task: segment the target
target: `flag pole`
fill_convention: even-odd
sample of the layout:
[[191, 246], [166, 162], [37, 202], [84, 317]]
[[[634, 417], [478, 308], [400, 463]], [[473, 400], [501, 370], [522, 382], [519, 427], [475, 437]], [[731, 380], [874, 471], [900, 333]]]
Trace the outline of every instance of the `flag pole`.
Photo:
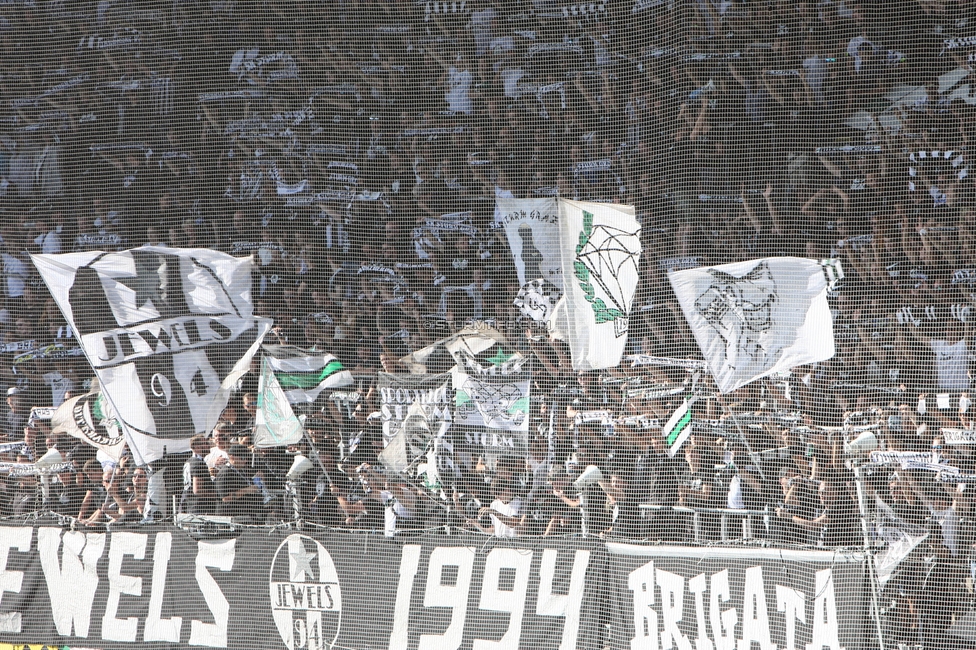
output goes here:
[[756, 466], [763, 481], [767, 480], [762, 468], [761, 460], [753, 450], [735, 413], [726, 403], [720, 392], [715, 395], [723, 408], [731, 417], [750, 458]]

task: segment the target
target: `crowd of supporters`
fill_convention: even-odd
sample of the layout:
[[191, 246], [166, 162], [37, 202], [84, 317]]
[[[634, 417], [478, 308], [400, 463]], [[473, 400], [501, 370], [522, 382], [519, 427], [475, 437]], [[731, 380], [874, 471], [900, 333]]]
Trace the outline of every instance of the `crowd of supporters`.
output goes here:
[[[212, 438], [195, 439], [181, 502], [186, 511], [249, 517], [255, 523], [300, 517], [326, 526], [424, 529], [447, 524], [506, 535], [586, 534], [683, 542], [748, 537], [773, 543], [848, 546], [881, 543], [881, 520], [928, 530], [955, 596], [973, 543], [971, 487], [942, 479], [947, 465], [961, 478], [976, 474], [970, 445], [945, 444], [944, 429], [971, 430], [976, 225], [968, 146], [976, 125], [976, 98], [970, 96], [976, 5], [959, 0], [686, 1], [640, 0], [575, 3], [544, 0], [249, 2], [36, 1], [0, 6], [0, 206], [3, 228], [0, 384], [7, 388], [6, 442], [29, 441], [13, 462], [35, 460], [55, 446], [74, 466], [50, 480], [12, 474], [0, 483], [5, 515], [52, 509], [88, 525], [144, 518], [147, 472], [130, 462], [100, 463], [92, 450], [51, 434], [31, 406], [57, 406], [92, 375], [27, 254], [123, 249], [150, 243], [254, 255], [258, 266], [253, 293], [257, 312], [274, 318], [279, 341], [336, 354], [357, 379], [357, 401], [322, 399], [308, 425], [310, 443], [294, 449], [254, 450], [250, 438], [257, 378], [248, 374]], [[669, 270], [781, 255], [841, 259], [847, 276], [830, 295], [838, 351], [833, 359], [762, 380], [721, 397], [693, 367], [646, 365], [626, 359], [612, 372], [574, 373], [565, 342], [544, 335], [512, 305], [519, 287], [506, 240], [493, 225], [496, 198], [546, 196], [633, 204], [642, 225], [641, 281], [630, 321], [628, 354], [683, 359], [702, 358], [666, 279]], [[398, 360], [473, 321], [489, 322], [532, 361], [532, 421], [527, 455], [457, 454], [452, 479], [434, 488], [381, 471], [375, 372], [407, 372]], [[693, 389], [701, 394], [693, 436], [673, 458], [666, 451], [659, 427]], [[931, 453], [929, 461], [870, 463], [847, 444], [870, 429], [882, 451]], [[285, 475], [298, 452], [319, 462], [286, 492]], [[634, 386], [660, 388], [657, 397], [634, 396]], [[764, 514], [730, 518], [728, 509]]]

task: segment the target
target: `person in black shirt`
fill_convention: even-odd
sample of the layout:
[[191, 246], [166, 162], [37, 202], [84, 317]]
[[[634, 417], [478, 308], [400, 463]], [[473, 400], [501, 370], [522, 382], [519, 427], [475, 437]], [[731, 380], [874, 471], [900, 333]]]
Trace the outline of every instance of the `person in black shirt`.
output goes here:
[[206, 436], [200, 435], [193, 437], [190, 442], [192, 457], [185, 462], [183, 470], [183, 491], [181, 503], [181, 512], [202, 515], [215, 514], [217, 507], [217, 497], [214, 484], [205, 461], [204, 456], [210, 451], [210, 445]]
[[71, 467], [57, 475], [57, 482], [52, 486], [51, 495], [51, 508], [59, 514], [67, 516], [76, 516], [79, 512], [86, 493], [84, 485], [84, 475]]
[[832, 548], [837, 547], [849, 547], [863, 544], [857, 519], [857, 504], [845, 493], [843, 483], [829, 479], [818, 482], [820, 505], [817, 516], [811, 519], [791, 513], [787, 510], [777, 509], [777, 515], [786, 517], [793, 523], [804, 529], [817, 532], [821, 546]]
[[253, 521], [260, 521], [263, 510], [263, 505], [259, 487], [253, 483], [249, 471], [251, 456], [250, 450], [242, 445], [233, 445], [228, 452], [229, 463], [222, 467], [215, 481], [216, 492], [219, 499], [217, 510], [217, 515], [236, 517]]
[[642, 539], [645, 535], [637, 497], [629, 474], [624, 466], [618, 466], [611, 470], [609, 481], [600, 483], [601, 488], [607, 493], [608, 503], [611, 507], [611, 526], [609, 531], [612, 537], [620, 539]]

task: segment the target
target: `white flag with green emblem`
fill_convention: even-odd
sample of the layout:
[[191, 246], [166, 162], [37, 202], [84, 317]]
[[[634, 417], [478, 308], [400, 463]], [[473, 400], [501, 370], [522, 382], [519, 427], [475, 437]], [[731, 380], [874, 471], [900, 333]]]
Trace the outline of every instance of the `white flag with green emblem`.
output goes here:
[[337, 388], [353, 384], [354, 380], [351, 374], [336, 357], [326, 353], [307, 350], [290, 345], [263, 345], [264, 358], [276, 377], [289, 402], [295, 404], [314, 401], [323, 390]]
[[626, 344], [630, 310], [639, 278], [639, 263], [641, 250], [640, 226], [634, 215], [634, 207], [625, 205], [560, 200], [560, 223], [564, 297], [563, 321], [558, 323], [560, 329], [564, 329], [571, 351], [573, 369], [578, 370], [595, 370], [618, 366]]
[[473, 375], [457, 369], [452, 372], [455, 395], [455, 407], [454, 420], [457, 425], [483, 427], [508, 431], [528, 432], [529, 427], [529, 397], [530, 385], [528, 373], [515, 373], [508, 375]]
[[690, 400], [685, 400], [679, 408], [674, 412], [665, 425], [662, 431], [663, 436], [668, 447], [667, 453], [670, 457], [674, 457], [677, 452], [687, 439], [692, 432], [692, 412], [691, 407], [694, 401], [694, 397]]
[[253, 440], [255, 447], [265, 448], [298, 444], [303, 438], [303, 426], [295, 414], [287, 397], [272, 368], [269, 356], [262, 359], [262, 372], [259, 383]]
[[121, 423], [111, 405], [99, 389], [97, 380], [93, 380], [93, 389], [88, 393], [66, 400], [54, 411], [50, 422], [53, 433], [66, 433], [104, 452], [117, 462], [123, 453], [125, 438]]

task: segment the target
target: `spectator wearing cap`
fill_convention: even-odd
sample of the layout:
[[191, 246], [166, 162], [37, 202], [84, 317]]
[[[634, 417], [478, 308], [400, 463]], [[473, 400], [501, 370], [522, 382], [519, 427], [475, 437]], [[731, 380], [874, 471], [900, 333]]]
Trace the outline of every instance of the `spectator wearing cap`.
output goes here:
[[17, 440], [22, 438], [23, 434], [23, 429], [26, 424], [29, 413], [29, 407], [24, 400], [24, 390], [16, 386], [13, 386], [7, 389], [7, 397], [6, 399], [9, 410], [6, 417], [4, 431], [7, 440]]
[[241, 518], [257, 524], [262, 521], [263, 505], [259, 487], [253, 480], [250, 469], [251, 451], [243, 445], [236, 444], [230, 446], [227, 451], [228, 462], [222, 466], [214, 481], [218, 500], [217, 515]]

